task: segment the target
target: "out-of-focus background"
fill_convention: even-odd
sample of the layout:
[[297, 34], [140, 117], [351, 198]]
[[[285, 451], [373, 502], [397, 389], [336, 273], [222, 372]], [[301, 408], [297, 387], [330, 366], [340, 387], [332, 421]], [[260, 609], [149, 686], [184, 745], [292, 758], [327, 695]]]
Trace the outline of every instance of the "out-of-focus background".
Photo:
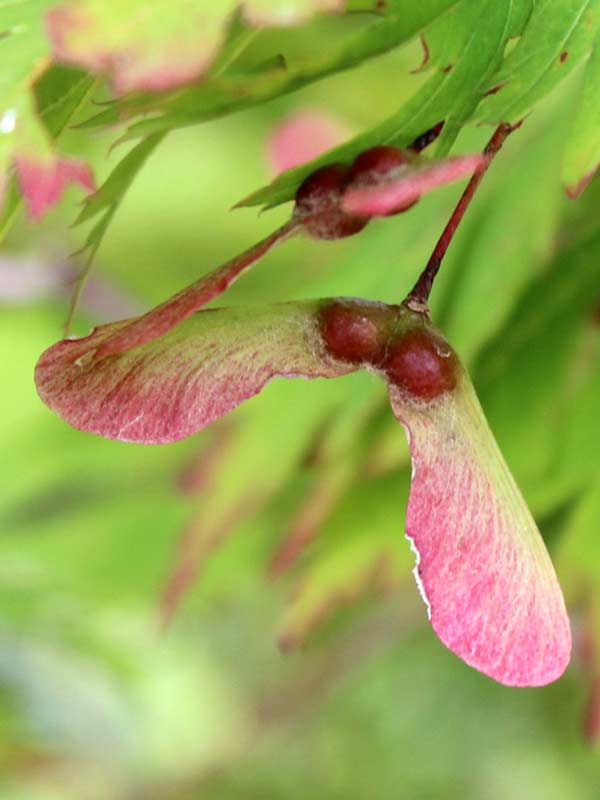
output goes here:
[[[0, 344], [3, 386], [0, 396], [0, 796], [9, 800], [127, 800], [354, 798], [431, 800], [593, 800], [600, 794], [600, 757], [592, 745], [600, 713], [593, 654], [600, 568], [600, 508], [598, 394], [600, 387], [600, 186], [593, 183], [575, 204], [565, 198], [560, 182], [560, 160], [570, 108], [560, 91], [541, 104], [497, 160], [455, 241], [433, 294], [434, 318], [470, 368], [492, 427], [546, 538], [564, 586], [576, 635], [574, 662], [559, 683], [542, 689], [506, 689], [464, 665], [441, 645], [431, 631], [411, 577], [412, 556], [402, 531], [410, 471], [404, 434], [390, 414], [383, 386], [366, 373], [334, 381], [278, 381], [216, 425], [183, 443], [153, 448], [107, 441], [72, 430], [41, 404], [31, 374], [39, 354], [61, 336], [71, 279], [82, 263], [70, 255], [83, 241], [82, 229], [70, 229], [79, 197], [73, 192], [38, 226], [18, 221], [0, 250]], [[146, 163], [111, 224], [75, 319], [74, 332], [147, 309], [267, 233], [287, 218], [289, 205], [258, 216], [255, 209], [228, 211], [236, 201], [272, 178], [266, 144], [279, 124], [304, 108], [327, 113], [352, 134], [382, 119], [419, 85], [417, 43], [258, 108], [171, 134]], [[339, 242], [290, 241], [272, 253], [220, 300], [221, 305], [340, 295], [399, 302], [420, 272], [461, 190], [454, 185], [427, 197], [407, 214], [375, 222], [358, 236]], [[159, 627], [159, 597], [185, 534], [199, 536], [204, 552], [197, 579], [166, 632]], [[65, 149], [94, 156], [103, 177], [122, 156], [123, 149], [106, 154], [115, 134], [86, 135], [69, 131]], [[491, 131], [473, 126], [460, 137], [458, 151], [480, 149]], [[281, 575], [276, 567], [301, 538], [313, 539]]]

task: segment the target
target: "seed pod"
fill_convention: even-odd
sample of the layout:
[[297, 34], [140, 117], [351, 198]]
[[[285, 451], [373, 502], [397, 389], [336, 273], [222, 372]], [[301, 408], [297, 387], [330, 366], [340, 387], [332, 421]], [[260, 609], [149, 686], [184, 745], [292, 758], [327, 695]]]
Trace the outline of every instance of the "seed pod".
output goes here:
[[331, 164], [317, 170], [306, 178], [297, 191], [294, 216], [302, 222], [307, 233], [315, 239], [332, 240], [347, 237], [359, 232], [367, 225], [369, 219], [344, 212], [341, 207], [341, 196], [346, 183], [349, 168], [342, 164]]

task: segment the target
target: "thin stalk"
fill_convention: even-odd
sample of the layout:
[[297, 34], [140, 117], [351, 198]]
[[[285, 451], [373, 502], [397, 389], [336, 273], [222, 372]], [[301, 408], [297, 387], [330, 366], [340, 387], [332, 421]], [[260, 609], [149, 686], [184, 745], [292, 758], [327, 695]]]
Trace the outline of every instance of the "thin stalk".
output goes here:
[[417, 137], [409, 147], [408, 149], [418, 154], [436, 140], [440, 134], [444, 125], [444, 121], [441, 121], [425, 132]]
[[486, 157], [483, 163], [474, 172], [440, 237], [424, 269], [413, 288], [403, 303], [414, 310], [427, 311], [429, 298], [433, 283], [441, 265], [442, 261], [459, 225], [465, 214], [484, 175], [506, 139], [512, 132], [520, 127], [522, 120], [513, 125], [504, 122], [498, 126], [483, 152]]

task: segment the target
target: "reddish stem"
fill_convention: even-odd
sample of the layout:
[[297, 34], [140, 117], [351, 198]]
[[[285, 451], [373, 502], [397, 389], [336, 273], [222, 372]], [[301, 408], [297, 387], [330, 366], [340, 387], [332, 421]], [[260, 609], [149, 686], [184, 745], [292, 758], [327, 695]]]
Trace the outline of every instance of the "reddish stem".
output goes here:
[[425, 132], [417, 137], [409, 147], [408, 149], [415, 153], [419, 153], [437, 139], [441, 132], [445, 121], [441, 121]]
[[204, 276], [166, 301], [135, 320], [104, 341], [95, 352], [95, 358], [117, 354], [146, 343], [164, 334], [230, 287], [239, 276], [274, 247], [298, 231], [301, 226], [297, 221], [291, 220], [263, 240], [219, 267], [211, 273]]
[[404, 303], [416, 310], [426, 310], [432, 286], [446, 252], [455, 234], [457, 229], [469, 206], [477, 189], [493, 158], [501, 148], [507, 137], [522, 124], [522, 120], [513, 125], [504, 122], [498, 126], [483, 152], [486, 157], [484, 161], [474, 172], [438, 241], [424, 269]]

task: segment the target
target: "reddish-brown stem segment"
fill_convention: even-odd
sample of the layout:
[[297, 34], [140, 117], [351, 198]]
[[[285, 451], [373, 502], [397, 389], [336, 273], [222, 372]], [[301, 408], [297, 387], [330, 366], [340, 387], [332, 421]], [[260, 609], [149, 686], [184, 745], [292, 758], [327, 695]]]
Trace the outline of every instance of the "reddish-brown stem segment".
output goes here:
[[445, 121], [441, 121], [434, 126], [417, 137], [409, 147], [408, 149], [413, 152], [419, 153], [437, 139], [442, 130]]
[[171, 298], [132, 322], [104, 341], [95, 352], [95, 358], [116, 354], [139, 346], [164, 334], [223, 292], [246, 270], [278, 244], [299, 231], [301, 224], [294, 220], [290, 220], [267, 237], [181, 291]]
[[498, 126], [484, 150], [485, 160], [474, 172], [438, 241], [424, 269], [413, 288], [403, 303], [416, 310], [422, 310], [426, 309], [432, 286], [446, 252], [463, 217], [466, 212], [481, 181], [493, 158], [501, 148], [506, 138], [521, 125], [522, 121], [512, 125], [504, 122]]

